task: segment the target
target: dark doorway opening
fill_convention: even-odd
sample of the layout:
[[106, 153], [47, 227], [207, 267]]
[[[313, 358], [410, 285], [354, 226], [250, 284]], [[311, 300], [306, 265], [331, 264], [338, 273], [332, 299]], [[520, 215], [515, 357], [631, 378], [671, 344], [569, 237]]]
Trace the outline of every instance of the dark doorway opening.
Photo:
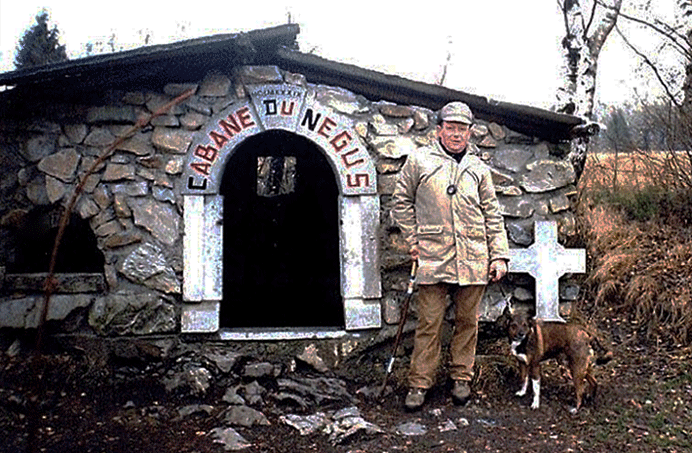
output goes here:
[[279, 130], [271, 130], [249, 138], [239, 145], [227, 163], [219, 191], [224, 197], [224, 259], [223, 300], [221, 306], [221, 327], [335, 327], [344, 325], [344, 314], [340, 291], [338, 207], [338, 189], [334, 172], [326, 157], [314, 143], [302, 136]]

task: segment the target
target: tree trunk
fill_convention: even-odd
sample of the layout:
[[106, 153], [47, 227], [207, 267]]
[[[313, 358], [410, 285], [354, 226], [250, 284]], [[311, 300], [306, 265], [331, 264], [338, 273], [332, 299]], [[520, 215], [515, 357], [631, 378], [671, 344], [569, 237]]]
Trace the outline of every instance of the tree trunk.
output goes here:
[[[564, 0], [561, 7], [565, 23], [566, 34], [562, 42], [564, 48], [563, 85], [558, 91], [558, 100], [557, 111], [590, 119], [593, 115], [594, 99], [599, 55], [605, 41], [615, 25], [623, 0]], [[579, 177], [583, 171], [586, 157], [588, 140], [583, 137], [574, 141], [569, 157]], [[590, 5], [588, 22], [585, 22], [584, 11]]]

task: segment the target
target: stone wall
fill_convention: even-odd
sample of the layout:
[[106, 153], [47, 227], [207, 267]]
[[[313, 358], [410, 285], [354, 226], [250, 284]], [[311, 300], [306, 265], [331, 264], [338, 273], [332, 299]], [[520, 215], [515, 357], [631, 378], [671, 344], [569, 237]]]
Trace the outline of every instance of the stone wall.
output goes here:
[[[160, 92], [109, 92], [103, 96], [111, 101], [92, 105], [56, 105], [31, 119], [13, 120], [7, 111], [0, 125], [0, 263], [8, 263], [13, 252], [12, 234], [31, 207], [67, 203], [80, 178], [108, 145], [127, 132], [140, 116], [153, 113], [174, 97], [191, 88], [196, 93], [124, 142], [88, 179], [75, 211], [90, 223], [105, 258], [105, 291], [83, 291], [74, 296], [57, 295], [49, 313], [49, 320], [61, 321], [61, 329], [111, 335], [175, 334], [179, 329], [183, 268], [181, 179], [187, 151], [197, 132], [205, 128], [211, 116], [245, 95], [245, 84], [284, 83], [308, 86], [303, 76], [284, 72], [275, 67], [244, 67], [230, 74], [212, 73], [197, 84], [169, 84]], [[517, 133], [499, 124], [480, 121], [473, 127], [472, 150], [491, 167], [512, 247], [525, 247], [532, 242], [533, 221], [543, 219], [557, 220], [562, 238], [576, 234], [575, 220], [571, 207], [576, 192], [574, 168], [564, 159], [570, 144], [550, 144]], [[370, 101], [337, 87], [318, 87], [319, 102], [355, 120], [355, 128], [376, 163], [382, 210], [380, 247], [383, 293], [383, 324], [396, 324], [399, 319], [399, 303], [407, 281], [408, 256], [400, 236], [390, 219], [391, 198], [397, 174], [409, 154], [434, 140], [436, 113], [420, 107]], [[39, 295], [8, 289], [7, 284], [0, 286], [0, 327], [27, 328], [36, 326]], [[532, 282], [527, 277], [513, 276], [502, 285], [520, 301], [529, 302], [533, 299]], [[486, 308], [500, 298], [499, 287], [488, 290]], [[575, 297], [575, 288], [568, 285], [562, 296], [567, 301]]]

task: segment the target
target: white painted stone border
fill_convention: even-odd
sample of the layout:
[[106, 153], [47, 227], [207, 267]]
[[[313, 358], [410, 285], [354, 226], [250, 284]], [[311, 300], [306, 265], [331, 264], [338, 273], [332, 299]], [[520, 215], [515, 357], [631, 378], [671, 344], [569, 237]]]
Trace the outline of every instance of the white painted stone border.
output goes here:
[[353, 197], [340, 197], [340, 235], [341, 251], [342, 295], [344, 299], [345, 330], [376, 328], [381, 327], [381, 308], [380, 304], [381, 290], [377, 239], [380, 207], [379, 196], [362, 196]]
[[[340, 284], [344, 307], [344, 324], [346, 331], [381, 327], [381, 275], [379, 263], [379, 232], [380, 206], [375, 165], [359, 135], [354, 129], [353, 120], [316, 101], [316, 91], [286, 84], [248, 85], [249, 99], [239, 100], [212, 118], [191, 144], [183, 176], [184, 240], [183, 313], [181, 319], [181, 332], [218, 332], [220, 324], [220, 302], [223, 298], [223, 197], [217, 193], [225, 165], [237, 146], [247, 138], [270, 129], [282, 129], [304, 137], [312, 142], [324, 153], [334, 170], [340, 193], [339, 202]], [[207, 146], [213, 144], [212, 133], [223, 133], [218, 124], [224, 118], [246, 126], [242, 132], [231, 137], [222, 149], [214, 150], [209, 178], [197, 187], [195, 174], [190, 170], [198, 158], [194, 152], [198, 146]], [[356, 165], [362, 173], [353, 174], [349, 168]], [[288, 114], [282, 118], [279, 112]]]
[[[223, 197], [219, 195], [184, 195], [184, 241], [183, 314], [181, 318], [181, 330], [185, 333], [211, 333], [220, 330], [220, 301], [223, 297], [223, 237], [222, 220]], [[340, 244], [341, 290], [344, 306], [344, 324], [347, 331], [381, 327], [381, 281], [379, 265], [378, 234], [380, 209], [379, 197], [375, 195], [340, 196], [339, 240]]]
[[197, 302], [222, 299], [223, 233], [223, 196], [195, 195], [184, 195], [184, 254], [183, 299], [188, 302]]

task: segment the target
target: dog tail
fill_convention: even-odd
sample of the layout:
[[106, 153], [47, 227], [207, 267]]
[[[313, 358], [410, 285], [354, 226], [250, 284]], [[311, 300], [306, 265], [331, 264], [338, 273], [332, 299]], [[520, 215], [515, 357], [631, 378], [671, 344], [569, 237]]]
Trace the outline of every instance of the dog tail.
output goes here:
[[590, 343], [591, 347], [595, 350], [596, 354], [596, 365], [603, 365], [609, 362], [613, 359], [613, 352], [609, 348], [605, 347], [597, 336], [593, 336]]

